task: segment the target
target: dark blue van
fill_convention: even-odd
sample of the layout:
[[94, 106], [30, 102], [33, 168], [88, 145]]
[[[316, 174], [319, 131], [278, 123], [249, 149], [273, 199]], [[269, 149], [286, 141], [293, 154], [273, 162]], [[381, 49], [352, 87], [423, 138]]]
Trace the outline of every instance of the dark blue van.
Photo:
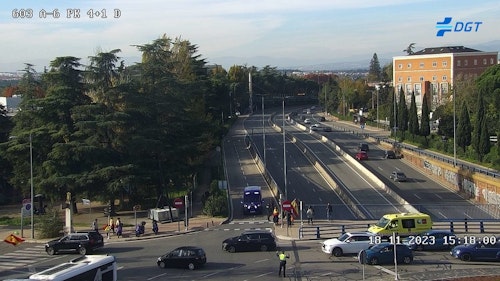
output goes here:
[[263, 203], [261, 191], [261, 187], [259, 186], [248, 186], [244, 188], [242, 204], [243, 210], [243, 214], [247, 215], [252, 214], [262, 214], [262, 207]]

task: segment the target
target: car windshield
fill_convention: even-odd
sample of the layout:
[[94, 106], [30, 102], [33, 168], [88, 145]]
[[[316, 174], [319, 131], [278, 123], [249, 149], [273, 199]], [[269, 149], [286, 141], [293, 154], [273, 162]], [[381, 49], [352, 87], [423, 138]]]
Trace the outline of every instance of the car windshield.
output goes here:
[[383, 228], [387, 227], [386, 226], [390, 221], [389, 219], [382, 217], [376, 224], [376, 226]]
[[340, 236], [338, 238], [339, 241], [343, 241], [347, 239], [348, 237], [349, 239], [349, 235], [345, 233]]

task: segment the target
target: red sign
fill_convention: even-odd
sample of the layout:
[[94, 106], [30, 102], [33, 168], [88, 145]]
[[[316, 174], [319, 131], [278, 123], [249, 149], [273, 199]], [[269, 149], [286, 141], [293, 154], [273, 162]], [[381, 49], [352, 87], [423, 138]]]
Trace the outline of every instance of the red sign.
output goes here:
[[292, 210], [291, 201], [287, 200], [286, 200], [282, 202], [282, 206], [283, 210], [287, 211], [291, 211]]
[[183, 199], [179, 198], [175, 198], [177, 199], [174, 199], [173, 203], [174, 205], [174, 207], [178, 208], [182, 208], [184, 206], [184, 202]]

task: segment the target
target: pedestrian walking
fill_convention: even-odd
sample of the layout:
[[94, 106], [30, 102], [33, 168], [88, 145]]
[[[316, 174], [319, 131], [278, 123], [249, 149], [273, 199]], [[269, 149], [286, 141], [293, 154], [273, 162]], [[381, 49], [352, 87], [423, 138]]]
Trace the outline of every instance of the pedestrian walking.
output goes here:
[[333, 213], [333, 208], [331, 204], [329, 203], [328, 202], [326, 210], [327, 214], [327, 220], [330, 221], [332, 217]]
[[98, 232], [99, 232], [98, 220], [97, 218], [92, 222], [91, 226], [91, 230]]
[[111, 217], [109, 220], [109, 224], [111, 233], [115, 233], [115, 223], [113, 218]]
[[159, 230], [158, 225], [156, 220], [153, 220], [152, 225], [152, 231], [153, 231], [155, 235], [157, 235]]
[[285, 251], [280, 251], [282, 252], [276, 252], [276, 254], [279, 259], [280, 264], [279, 265], [279, 277], [283, 271], [283, 277], [286, 277], [286, 259], [290, 258], [288, 254], [285, 254]]
[[115, 225], [116, 230], [116, 234], [119, 239], [120, 237], [121, 236], [122, 236], [123, 227], [123, 223], [122, 223], [120, 218], [117, 218]]
[[277, 225], [279, 220], [279, 213], [277, 208], [275, 207], [273, 211], [273, 221], [275, 225]]
[[266, 205], [267, 216], [267, 220], [270, 221], [270, 217], [271, 217], [273, 209], [272, 211], [271, 206], [269, 203]]
[[308, 207], [306, 214], [308, 220], [308, 224], [313, 224], [314, 210], [311, 205], [310, 207], [309, 205], [309, 209]]
[[110, 239], [110, 235], [111, 227], [109, 224], [107, 224], [104, 229], [106, 233], [107, 239]]
[[287, 227], [291, 227], [292, 223], [292, 216], [290, 211], [287, 211], [286, 214], [287, 223]]

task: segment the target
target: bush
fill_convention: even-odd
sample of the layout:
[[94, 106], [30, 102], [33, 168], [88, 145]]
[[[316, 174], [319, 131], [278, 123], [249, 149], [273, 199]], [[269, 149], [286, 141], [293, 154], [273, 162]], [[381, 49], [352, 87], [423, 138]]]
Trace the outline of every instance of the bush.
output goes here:
[[212, 194], [212, 195], [208, 197], [206, 201], [203, 209], [203, 213], [206, 215], [211, 216], [219, 216], [223, 217], [228, 215], [228, 210], [227, 197], [223, 194]]
[[39, 217], [39, 222], [35, 224], [35, 228], [37, 231], [37, 236], [42, 239], [47, 238], [52, 238], [61, 236], [61, 233], [63, 230], [64, 223], [60, 215], [58, 210], [52, 210]]

